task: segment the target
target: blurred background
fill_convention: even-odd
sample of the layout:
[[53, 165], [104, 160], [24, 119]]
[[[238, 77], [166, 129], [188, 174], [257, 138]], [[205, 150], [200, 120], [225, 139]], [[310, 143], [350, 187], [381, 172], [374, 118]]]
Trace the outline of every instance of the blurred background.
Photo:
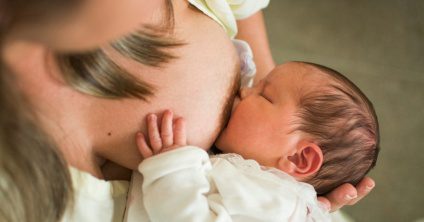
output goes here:
[[269, 7], [264, 11], [273, 55], [277, 63], [293, 60], [309, 61], [325, 65], [335, 69], [346, 75], [362, 89], [374, 103], [380, 121], [381, 141], [381, 150], [378, 162], [371, 175], [376, 181], [377, 185], [373, 192], [355, 206], [346, 207], [342, 210], [355, 221], [413, 222], [424, 221], [424, 149], [424, 0], [371, 0], [271, 0]]

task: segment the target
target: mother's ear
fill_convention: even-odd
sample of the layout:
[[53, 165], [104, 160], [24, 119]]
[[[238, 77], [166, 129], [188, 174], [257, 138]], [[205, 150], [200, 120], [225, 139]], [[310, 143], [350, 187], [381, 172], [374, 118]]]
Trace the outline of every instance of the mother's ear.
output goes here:
[[293, 155], [286, 157], [281, 157], [279, 165], [279, 169], [289, 174], [297, 179], [303, 179], [313, 175], [318, 172], [322, 165], [323, 161], [323, 156], [321, 148], [316, 144], [312, 142], [305, 141], [301, 141], [297, 144], [296, 151]]

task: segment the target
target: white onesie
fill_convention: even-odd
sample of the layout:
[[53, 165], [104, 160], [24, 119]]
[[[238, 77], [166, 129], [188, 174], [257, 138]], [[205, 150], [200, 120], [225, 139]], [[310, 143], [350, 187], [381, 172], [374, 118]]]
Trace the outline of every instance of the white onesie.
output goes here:
[[192, 222], [196, 221], [203, 222], [221, 222], [238, 221], [242, 222], [255, 221], [271, 222], [276, 221], [292, 221], [296, 222], [305, 221], [330, 221], [329, 216], [317, 200], [315, 190], [311, 185], [297, 181], [292, 177], [285, 173], [276, 169], [261, 167], [255, 160], [246, 160], [236, 154], [223, 154], [211, 157], [202, 149], [191, 146], [186, 146], [148, 158], [141, 163], [138, 169], [141, 174], [133, 174], [129, 197], [131, 201], [127, 204], [127, 221], [142, 221], [163, 222], [167, 221], [180, 222]]

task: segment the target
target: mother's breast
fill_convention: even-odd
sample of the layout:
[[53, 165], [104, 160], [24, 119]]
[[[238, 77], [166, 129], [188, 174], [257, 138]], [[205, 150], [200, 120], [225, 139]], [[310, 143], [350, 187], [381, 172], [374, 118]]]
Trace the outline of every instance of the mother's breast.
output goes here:
[[157, 99], [163, 99], [164, 108], [168, 107], [173, 109], [176, 115], [180, 115], [187, 120], [188, 134], [188, 140], [192, 145], [196, 145], [207, 149], [214, 141], [223, 125], [223, 111], [226, 105], [231, 103], [233, 98], [232, 93], [239, 70], [239, 60], [232, 42], [220, 25], [202, 13], [192, 7], [188, 7], [187, 10], [180, 11], [176, 10], [175, 21], [175, 32], [176, 38], [186, 43], [186, 44], [175, 51], [178, 58], [168, 65], [155, 76], [157, 83], [161, 86], [157, 94]]

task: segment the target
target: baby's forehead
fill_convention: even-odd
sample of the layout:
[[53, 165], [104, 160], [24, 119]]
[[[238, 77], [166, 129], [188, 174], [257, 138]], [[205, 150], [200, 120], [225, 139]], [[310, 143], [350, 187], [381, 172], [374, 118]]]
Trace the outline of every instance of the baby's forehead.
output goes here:
[[301, 62], [289, 62], [278, 65], [271, 73], [281, 75], [286, 75], [291, 77], [292, 78], [300, 80], [305, 78], [324, 81], [322, 80], [329, 80], [330, 75], [328, 73], [312, 64]]
[[[293, 88], [298, 91], [303, 92], [314, 90], [330, 85], [336, 84], [336, 80], [329, 74], [319, 68], [307, 63], [297, 62], [289, 62], [280, 65], [275, 68], [270, 74], [268, 81], [273, 82], [284, 89], [284, 85], [286, 87]], [[273, 81], [277, 79], [281, 81]]]
[[[277, 66], [275, 72], [271, 74], [275, 76], [269, 80], [275, 84], [275, 87], [281, 87], [274, 92], [284, 96], [279, 97], [284, 99], [291, 98], [296, 108], [292, 116], [297, 121], [293, 121], [293, 126], [298, 126], [297, 124], [300, 118], [297, 112], [300, 110], [306, 100], [311, 102], [311, 99], [321, 99], [325, 96], [337, 94], [338, 89], [342, 89], [343, 88], [332, 75], [311, 64], [300, 62], [291, 62]], [[322, 103], [325, 101], [320, 101], [316, 100], [316, 102]], [[278, 79], [281, 81], [272, 81]]]

